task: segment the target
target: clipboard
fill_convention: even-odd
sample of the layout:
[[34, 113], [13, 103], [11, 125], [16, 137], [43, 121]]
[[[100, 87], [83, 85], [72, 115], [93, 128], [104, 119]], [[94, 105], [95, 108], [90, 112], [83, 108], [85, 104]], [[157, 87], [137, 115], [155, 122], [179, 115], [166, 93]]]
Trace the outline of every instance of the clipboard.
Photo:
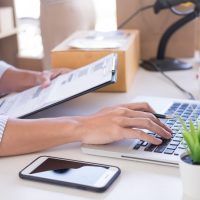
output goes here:
[[0, 99], [0, 115], [6, 115], [13, 118], [24, 118], [31, 115], [59, 104], [64, 102], [94, 91], [107, 85], [115, 83], [117, 80], [117, 54], [113, 53], [98, 60], [90, 64], [65, 74], [59, 76], [52, 81], [50, 86], [46, 88], [42, 88], [38, 86], [33, 87], [22, 92], [17, 93], [6, 96]]

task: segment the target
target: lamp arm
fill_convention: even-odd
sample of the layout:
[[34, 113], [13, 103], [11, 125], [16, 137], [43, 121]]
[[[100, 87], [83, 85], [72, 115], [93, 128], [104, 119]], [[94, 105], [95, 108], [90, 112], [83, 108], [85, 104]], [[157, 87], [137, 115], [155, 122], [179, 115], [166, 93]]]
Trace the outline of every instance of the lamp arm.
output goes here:
[[199, 12], [195, 11], [191, 13], [182, 18], [170, 26], [164, 34], [161, 39], [159, 45], [157, 55], [157, 60], [161, 60], [165, 59], [165, 54], [168, 42], [172, 36], [177, 30], [181, 28], [188, 23], [193, 20], [197, 17], [199, 16]]

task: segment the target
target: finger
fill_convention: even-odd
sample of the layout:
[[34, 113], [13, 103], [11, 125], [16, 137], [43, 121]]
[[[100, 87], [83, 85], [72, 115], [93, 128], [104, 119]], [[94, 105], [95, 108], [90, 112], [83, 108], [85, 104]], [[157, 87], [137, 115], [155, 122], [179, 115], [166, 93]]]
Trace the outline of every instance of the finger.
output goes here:
[[163, 123], [157, 118], [156, 117], [157, 121], [156, 123], [163, 128], [172, 134], [173, 132], [170, 128]]
[[147, 118], [151, 120], [166, 130], [171, 133], [172, 133], [172, 131], [169, 127], [164, 124], [157, 118], [151, 113], [138, 111], [134, 111], [138, 116], [134, 118]]
[[136, 110], [148, 112], [155, 113], [154, 109], [147, 103], [145, 102], [140, 102], [142, 103], [137, 103], [123, 104], [120, 106], [125, 107], [132, 110]]
[[122, 129], [124, 130], [125, 138], [126, 139], [138, 139], [146, 141], [153, 144], [158, 145], [162, 143], [162, 140], [159, 139], [151, 136], [144, 132], [144, 131], [137, 129], [129, 129], [125, 128], [127, 129]]
[[47, 87], [51, 84], [51, 79], [50, 81], [51, 75], [52, 74], [48, 71], [44, 71], [42, 74], [41, 79], [41, 83], [40, 84], [42, 88], [46, 88]]
[[47, 80], [45, 81], [41, 84], [41, 87], [44, 88], [48, 87], [51, 83], [51, 82]]
[[52, 72], [50, 79], [51, 80], [52, 80], [61, 75], [61, 73], [59, 72], [53, 72], [55, 73]]
[[65, 68], [67, 69], [60, 68], [62, 69], [55, 69], [51, 71], [43, 71], [39, 79], [39, 84], [40, 84], [42, 88], [46, 88], [47, 87], [51, 84], [51, 80], [54, 79], [60, 75], [68, 72], [72, 70]]
[[149, 119], [153, 121], [160, 126], [169, 132], [172, 133], [172, 130], [164, 124], [157, 118], [151, 113], [139, 111], [134, 111], [127, 108], [120, 108], [124, 111], [122, 112], [123, 114], [121, 115], [131, 118], [145, 118]]
[[70, 73], [68, 72], [72, 71], [72, 69], [66, 68], [61, 68], [59, 69], [55, 69], [51, 70], [52, 76], [51, 74], [51, 79], [53, 79], [59, 76], [60, 75], [67, 73]]
[[156, 133], [162, 137], [167, 139], [171, 138], [171, 133], [166, 130], [161, 126], [160, 126], [153, 121], [149, 119], [145, 118], [129, 118], [123, 117], [122, 119], [121, 117], [121, 121], [120, 125], [123, 127], [128, 127], [135, 128], [146, 129], [148, 130]]

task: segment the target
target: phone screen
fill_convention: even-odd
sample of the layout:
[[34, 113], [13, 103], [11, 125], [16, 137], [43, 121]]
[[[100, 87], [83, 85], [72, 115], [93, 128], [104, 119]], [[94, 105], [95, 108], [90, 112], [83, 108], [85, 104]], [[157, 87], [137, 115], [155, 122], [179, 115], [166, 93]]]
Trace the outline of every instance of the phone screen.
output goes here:
[[29, 173], [36, 177], [40, 177], [42, 178], [73, 183], [84, 185], [93, 186], [102, 176], [109, 168], [110, 167], [99, 166], [85, 163], [73, 162], [75, 161], [61, 160], [52, 158], [48, 158], [36, 168], [32, 171]]

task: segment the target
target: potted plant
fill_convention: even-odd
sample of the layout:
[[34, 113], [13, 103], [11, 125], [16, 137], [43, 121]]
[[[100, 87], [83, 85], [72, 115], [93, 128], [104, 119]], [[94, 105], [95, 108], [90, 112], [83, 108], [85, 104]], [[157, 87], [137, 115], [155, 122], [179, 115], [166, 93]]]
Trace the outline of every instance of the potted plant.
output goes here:
[[187, 128], [186, 123], [181, 120], [181, 122], [183, 126], [183, 131], [182, 133], [188, 148], [187, 147], [187, 152], [183, 153], [180, 157], [180, 164], [179, 162], [181, 176], [183, 187], [183, 193], [189, 197], [193, 199], [200, 199], [200, 124], [197, 120], [194, 122], [190, 121], [190, 126], [188, 127]]

